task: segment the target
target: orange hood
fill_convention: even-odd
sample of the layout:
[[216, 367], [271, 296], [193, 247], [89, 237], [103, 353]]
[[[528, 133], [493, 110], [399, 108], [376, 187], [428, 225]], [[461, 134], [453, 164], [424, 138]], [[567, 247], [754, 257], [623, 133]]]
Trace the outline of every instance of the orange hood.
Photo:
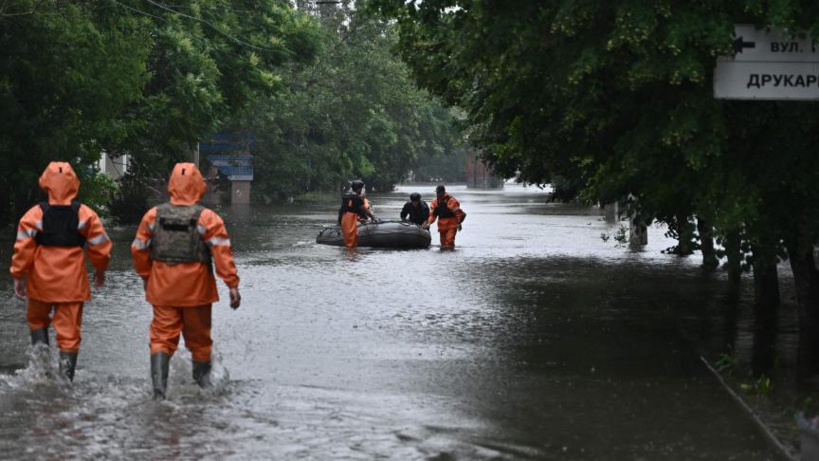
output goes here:
[[173, 170], [169, 181], [168, 190], [170, 197], [170, 203], [177, 205], [191, 205], [195, 204], [201, 200], [207, 188], [204, 179], [199, 170], [193, 163], [177, 163]]
[[48, 194], [48, 199], [49, 203], [57, 205], [68, 205], [77, 196], [79, 188], [80, 182], [77, 176], [69, 163], [63, 162], [51, 162], [46, 168], [39, 179], [39, 187]]

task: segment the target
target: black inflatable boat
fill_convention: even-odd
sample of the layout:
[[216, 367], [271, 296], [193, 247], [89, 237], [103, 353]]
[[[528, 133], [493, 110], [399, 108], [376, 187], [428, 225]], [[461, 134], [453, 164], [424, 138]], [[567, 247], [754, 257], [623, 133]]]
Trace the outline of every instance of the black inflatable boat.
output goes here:
[[[383, 221], [376, 223], [366, 223], [358, 225], [358, 245], [364, 247], [403, 248], [426, 248], [430, 246], [431, 239], [430, 232], [412, 223], [397, 221]], [[344, 246], [343, 236], [339, 225], [325, 226], [319, 233], [316, 239], [316, 243], [339, 246]]]

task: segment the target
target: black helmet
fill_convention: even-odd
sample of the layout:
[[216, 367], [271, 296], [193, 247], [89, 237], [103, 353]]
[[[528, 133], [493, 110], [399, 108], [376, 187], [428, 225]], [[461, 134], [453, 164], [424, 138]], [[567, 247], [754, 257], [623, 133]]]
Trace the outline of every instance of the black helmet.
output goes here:
[[410, 194], [410, 200], [413, 201], [419, 201], [421, 200], [421, 196], [419, 193], [415, 192]]
[[356, 192], [362, 190], [365, 186], [364, 182], [360, 180], [353, 180], [351, 184], [351, 189]]
[[436, 188], [436, 193], [445, 192], [446, 190], [444, 185], [438, 185]]

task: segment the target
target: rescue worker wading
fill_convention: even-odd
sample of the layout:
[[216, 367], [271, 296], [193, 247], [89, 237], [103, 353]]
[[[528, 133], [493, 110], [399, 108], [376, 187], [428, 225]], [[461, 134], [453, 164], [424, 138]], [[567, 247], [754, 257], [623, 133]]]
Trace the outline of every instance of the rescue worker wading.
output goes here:
[[95, 287], [103, 286], [112, 246], [99, 217], [91, 208], [76, 201], [80, 183], [70, 164], [63, 162], [51, 162], [39, 178], [39, 185], [48, 195], [48, 199], [28, 210], [19, 222], [10, 271], [13, 278], [15, 295], [22, 299], [28, 298], [27, 319], [33, 345], [49, 345], [48, 326], [54, 324], [59, 351], [59, 374], [69, 381], [73, 381], [81, 339], [81, 327], [84, 301], [90, 300], [91, 294], [83, 249], [86, 248], [90, 260], [95, 269], [94, 278]]
[[431, 202], [430, 209], [429, 219], [423, 227], [428, 228], [438, 218], [438, 229], [440, 236], [441, 249], [453, 249], [455, 245], [455, 239], [456, 233], [462, 229], [461, 223], [466, 219], [466, 213], [460, 207], [458, 200], [446, 193], [445, 186], [440, 185], [436, 187], [436, 199]]
[[376, 220], [363, 196], [365, 184], [359, 180], [354, 180], [351, 185], [351, 190], [346, 193], [342, 198], [342, 203], [339, 212], [338, 221], [341, 228], [345, 244], [347, 248], [357, 247], [358, 243], [358, 233], [357, 228], [359, 219], [365, 220], [368, 218], [374, 221]]
[[212, 345], [211, 331], [212, 303], [219, 300], [213, 268], [230, 290], [230, 305], [234, 310], [240, 306], [239, 282], [227, 232], [222, 218], [214, 212], [197, 204], [205, 193], [206, 185], [198, 168], [192, 163], [177, 163], [174, 168], [168, 186], [171, 201], [150, 209], [142, 219], [131, 247], [136, 272], [143, 278], [147, 301], [153, 305], [153, 318], [150, 328], [151, 373], [155, 399], [165, 399], [170, 359], [178, 347], [180, 333], [184, 336], [185, 344], [192, 354], [194, 379], [202, 388], [211, 386], [210, 378]]

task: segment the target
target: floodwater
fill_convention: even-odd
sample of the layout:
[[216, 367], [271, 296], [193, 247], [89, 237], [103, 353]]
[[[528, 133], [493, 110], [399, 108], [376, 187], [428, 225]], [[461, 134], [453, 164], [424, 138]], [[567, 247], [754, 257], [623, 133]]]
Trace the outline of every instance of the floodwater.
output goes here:
[[[10, 282], [3, 284], [0, 322], [0, 459], [126, 459], [487, 460], [491, 459], [700, 460], [782, 460], [755, 425], [709, 373], [681, 325], [692, 322], [725, 281], [700, 275], [698, 258], [679, 258], [660, 253], [671, 244], [657, 226], [649, 229], [649, 245], [639, 252], [617, 246], [613, 238], [618, 226], [604, 222], [596, 211], [563, 204], [547, 204], [541, 190], [512, 186], [503, 191], [477, 191], [450, 187], [468, 214], [455, 251], [439, 251], [437, 232], [431, 248], [423, 250], [348, 249], [314, 244], [319, 228], [336, 220], [336, 203], [218, 208], [227, 222], [241, 279], [242, 307], [232, 312], [227, 305], [227, 291], [220, 281], [221, 302], [214, 306], [215, 391], [200, 391], [191, 380], [190, 354], [182, 347], [172, 359], [168, 401], [156, 402], [150, 398], [148, 331], [151, 313], [128, 257], [134, 228], [109, 230], [117, 248], [106, 284], [85, 307], [82, 348], [73, 386], [46, 376], [56, 365], [53, 336], [51, 357], [30, 349], [23, 302], [13, 299]], [[409, 193], [417, 190], [430, 200], [432, 185], [370, 196], [379, 218], [395, 218]]]

